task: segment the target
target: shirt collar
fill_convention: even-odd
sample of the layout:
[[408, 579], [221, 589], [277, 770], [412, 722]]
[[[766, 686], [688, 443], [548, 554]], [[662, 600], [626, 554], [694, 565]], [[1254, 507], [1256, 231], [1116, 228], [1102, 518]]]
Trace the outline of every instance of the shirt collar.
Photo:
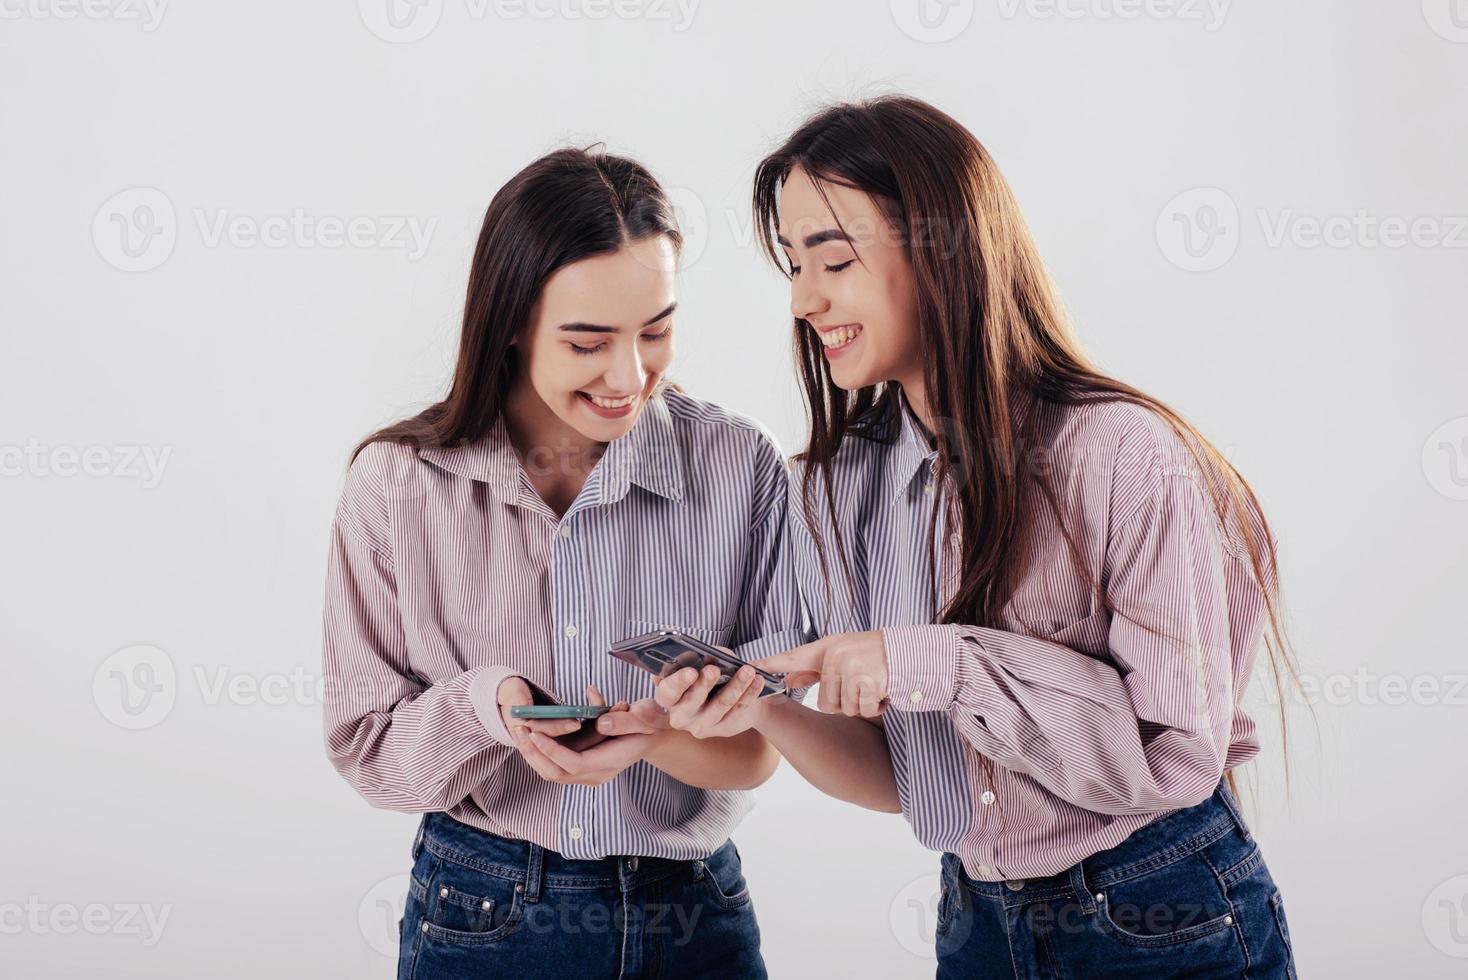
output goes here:
[[[895, 498], [906, 492], [919, 474], [929, 477], [938, 454], [937, 449], [930, 446], [921, 426], [907, 400], [904, 392], [898, 398], [898, 414], [896, 438], [890, 453], [888, 470], [890, 495]], [[1017, 432], [1022, 432], [1034, 405], [1034, 395], [1026, 389], [1018, 387], [1011, 396], [1011, 413]]]
[[[631, 483], [675, 501], [682, 500], [684, 484], [682, 458], [676, 431], [664, 396], [650, 398], [629, 434], [611, 442], [587, 480], [599, 482], [601, 504], [609, 504], [624, 497]], [[525, 478], [501, 415], [484, 437], [458, 446], [418, 448], [417, 456], [449, 472], [488, 484], [498, 497], [510, 503], [519, 502]]]

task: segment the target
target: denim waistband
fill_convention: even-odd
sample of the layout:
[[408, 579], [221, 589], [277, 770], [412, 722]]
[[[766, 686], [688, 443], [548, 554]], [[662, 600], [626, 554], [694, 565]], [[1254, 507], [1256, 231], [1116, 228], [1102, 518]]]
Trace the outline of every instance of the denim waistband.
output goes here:
[[[423, 817], [413, 844], [414, 861], [426, 849], [438, 858], [522, 884], [525, 901], [537, 901], [544, 889], [591, 889], [614, 888], [627, 891], [679, 874], [691, 874], [696, 879], [705, 873], [706, 859], [683, 860], [643, 856], [610, 856], [598, 859], [572, 859], [527, 840], [507, 838], [462, 823], [442, 812], [430, 812]], [[727, 840], [708, 861], [734, 846]]]
[[1225, 781], [1221, 780], [1211, 796], [1197, 805], [1176, 811], [1138, 829], [1114, 847], [1095, 853], [1062, 872], [1050, 876], [1025, 878], [1022, 890], [1017, 891], [1004, 881], [978, 881], [968, 877], [956, 855], [944, 854], [943, 865], [961, 877], [968, 891], [1012, 902], [1027, 902], [1074, 896], [1084, 907], [1093, 901], [1092, 890], [1104, 891], [1112, 883], [1164, 865], [1201, 850], [1228, 834], [1238, 833], [1246, 844], [1253, 839], [1237, 800]]

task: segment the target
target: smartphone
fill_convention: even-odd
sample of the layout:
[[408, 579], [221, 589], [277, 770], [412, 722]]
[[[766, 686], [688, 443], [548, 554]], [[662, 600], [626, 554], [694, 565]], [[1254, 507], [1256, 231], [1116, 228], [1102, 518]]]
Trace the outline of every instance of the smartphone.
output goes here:
[[539, 719], [594, 719], [610, 710], [608, 706], [584, 705], [543, 704], [545, 705], [511, 705], [511, 716], [516, 718]]
[[582, 705], [566, 705], [537, 685], [526, 680], [536, 704], [528, 706], [520, 705], [511, 706], [510, 715], [514, 718], [537, 719], [579, 719], [582, 723], [580, 729], [555, 737], [557, 742], [575, 751], [583, 751], [603, 742], [609, 737], [597, 729], [595, 719], [610, 709], [604, 706]]
[[[747, 663], [719, 648], [674, 630], [660, 630], [615, 642], [609, 651], [610, 655], [635, 667], [649, 671], [660, 678], [669, 676], [686, 667], [692, 667], [701, 671], [705, 666], [714, 665], [720, 669], [722, 676], [715, 684], [715, 690], [729, 681]], [[765, 684], [759, 698], [789, 693], [782, 676], [754, 668]]]

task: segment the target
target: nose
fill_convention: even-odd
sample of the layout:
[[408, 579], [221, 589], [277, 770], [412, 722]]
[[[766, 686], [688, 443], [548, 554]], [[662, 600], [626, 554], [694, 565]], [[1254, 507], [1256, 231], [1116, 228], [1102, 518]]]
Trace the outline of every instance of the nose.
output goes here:
[[797, 277], [791, 279], [791, 312], [798, 319], [808, 320], [829, 310], [830, 304], [815, 276]]
[[641, 391], [645, 385], [647, 377], [636, 343], [623, 346], [614, 356], [613, 362], [605, 374], [605, 380], [608, 387], [620, 397], [635, 394]]

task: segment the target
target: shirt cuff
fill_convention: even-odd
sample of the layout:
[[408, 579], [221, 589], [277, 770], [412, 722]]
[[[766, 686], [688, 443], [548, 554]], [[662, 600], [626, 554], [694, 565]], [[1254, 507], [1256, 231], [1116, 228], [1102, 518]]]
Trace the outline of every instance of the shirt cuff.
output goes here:
[[881, 630], [887, 657], [889, 707], [894, 710], [917, 712], [946, 711], [955, 702], [959, 637], [957, 626], [950, 624], [889, 627]]
[[[468, 694], [477, 716], [487, 733], [498, 742], [509, 747], [516, 747], [516, 743], [507, 730], [498, 701], [498, 690], [501, 683], [510, 677], [519, 676], [513, 669], [505, 666], [490, 666], [482, 669], [471, 684]], [[536, 686], [530, 685], [533, 692]]]

